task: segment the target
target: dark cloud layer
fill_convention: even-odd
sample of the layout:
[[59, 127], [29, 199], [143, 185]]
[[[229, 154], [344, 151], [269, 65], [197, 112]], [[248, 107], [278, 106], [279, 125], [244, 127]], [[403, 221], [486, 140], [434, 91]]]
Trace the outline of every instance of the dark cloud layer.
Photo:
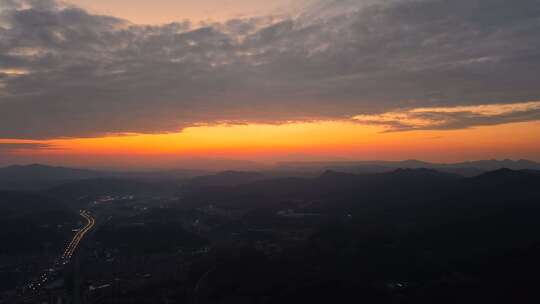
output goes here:
[[0, 153], [10, 152], [22, 150], [37, 150], [44, 149], [48, 150], [57, 148], [53, 145], [46, 144], [40, 143], [0, 143]]
[[[346, 119], [362, 114], [374, 114], [421, 107], [445, 107], [532, 101], [540, 100], [538, 77], [540, 72], [540, 7], [537, 0], [402, 0], [369, 2], [349, 1], [321, 2], [295, 18], [257, 18], [202, 25], [186, 22], [157, 26], [139, 26], [113, 17], [92, 15], [80, 8], [63, 6], [52, 0], [0, 0], [0, 138], [46, 138], [94, 136], [112, 133], [143, 132], [147, 133], [176, 131], [198, 123], [233, 122], [275, 122], [318, 119]], [[472, 125], [486, 118], [454, 114], [456, 123], [448, 128]], [[526, 120], [539, 119], [537, 110], [522, 115]], [[507, 122], [506, 118], [491, 123]]]

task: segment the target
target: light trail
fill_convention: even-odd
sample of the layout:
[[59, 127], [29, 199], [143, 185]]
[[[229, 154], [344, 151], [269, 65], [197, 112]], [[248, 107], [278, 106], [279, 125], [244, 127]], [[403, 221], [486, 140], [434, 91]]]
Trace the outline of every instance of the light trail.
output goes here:
[[95, 220], [90, 214], [90, 213], [84, 210], [80, 210], [80, 215], [88, 222], [82, 229], [78, 231], [69, 244], [66, 248], [62, 256], [65, 265], [69, 261], [78, 247], [81, 241], [85, 236], [95, 225]]
[[95, 226], [96, 222], [89, 212], [82, 209], [79, 214], [84, 218], [87, 222], [83, 228], [79, 230], [71, 240], [61, 256], [54, 261], [54, 267], [44, 273], [34, 282], [29, 283], [28, 286], [29, 290], [37, 291], [48, 282], [55, 276], [56, 268], [68, 264], [73, 255], [79, 247], [80, 243], [84, 238], [87, 233]]

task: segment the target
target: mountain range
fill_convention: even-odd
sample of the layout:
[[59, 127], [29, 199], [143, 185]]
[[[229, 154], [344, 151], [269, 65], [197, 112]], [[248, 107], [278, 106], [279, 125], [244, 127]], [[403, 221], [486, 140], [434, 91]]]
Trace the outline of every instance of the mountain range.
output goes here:
[[228, 171], [211, 171], [188, 169], [177, 169], [143, 172], [130, 172], [106, 171], [50, 166], [40, 164], [24, 165], [16, 165], [0, 168], [0, 190], [21, 189], [25, 190], [32, 189], [44, 189], [60, 185], [66, 182], [102, 178], [115, 178], [151, 181], [170, 180], [191, 180], [190, 184], [209, 185], [231, 185], [277, 177], [306, 176], [317, 176], [326, 171], [334, 171], [348, 173], [379, 173], [392, 172], [398, 169], [431, 169], [446, 173], [455, 174], [467, 177], [477, 176], [487, 172], [504, 168], [514, 170], [540, 170], [540, 163], [527, 160], [507, 160], [485, 160], [446, 164], [425, 162], [417, 160], [393, 161], [346, 161], [324, 162], [281, 162], [270, 168], [256, 172]]
[[282, 162], [277, 164], [278, 170], [293, 171], [316, 171], [323, 172], [326, 170], [355, 173], [379, 173], [390, 172], [400, 168], [415, 169], [421, 168], [434, 169], [443, 172], [452, 173], [470, 177], [479, 175], [486, 172], [505, 168], [515, 170], [540, 170], [540, 163], [528, 160], [514, 160], [507, 159], [503, 160], [487, 160], [471, 161], [455, 163], [433, 163], [416, 160], [392, 161], [349, 161], [327, 162]]

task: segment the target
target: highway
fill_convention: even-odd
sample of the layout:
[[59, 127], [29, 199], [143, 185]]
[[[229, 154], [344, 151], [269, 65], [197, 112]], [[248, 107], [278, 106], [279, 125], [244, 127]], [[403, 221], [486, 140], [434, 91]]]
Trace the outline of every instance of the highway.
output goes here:
[[58, 273], [58, 269], [69, 263], [73, 255], [76, 251], [87, 233], [95, 226], [96, 222], [93, 216], [87, 211], [82, 210], [78, 213], [85, 219], [86, 223], [83, 228], [77, 231], [77, 232], [71, 240], [61, 256], [56, 259], [52, 268], [46, 271], [40, 276], [38, 280], [29, 284], [28, 287], [30, 290], [37, 291], [42, 287], [49, 283], [57, 277]]
[[80, 230], [76, 234], [66, 248], [62, 256], [62, 259], [64, 264], [68, 263], [71, 258], [78, 247], [81, 241], [85, 236], [95, 225], [95, 220], [90, 213], [84, 210], [80, 210], [80, 214], [87, 222], [85, 226]]

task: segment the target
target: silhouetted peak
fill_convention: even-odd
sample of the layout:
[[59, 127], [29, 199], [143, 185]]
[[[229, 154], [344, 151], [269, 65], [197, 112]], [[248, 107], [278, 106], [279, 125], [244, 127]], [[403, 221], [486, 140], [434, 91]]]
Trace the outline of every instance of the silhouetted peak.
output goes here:
[[523, 159], [517, 160], [505, 159], [503, 160], [486, 160], [467, 162], [461, 164], [472, 167], [481, 168], [490, 171], [497, 170], [502, 168], [506, 168], [515, 170], [532, 169], [540, 169], [540, 164], [533, 161]]
[[474, 178], [478, 180], [497, 182], [511, 181], [518, 179], [527, 179], [531, 177], [535, 177], [536, 175], [526, 170], [514, 170], [506, 168], [491, 171]]
[[495, 170], [482, 174], [481, 176], [497, 176], [512, 175], [516, 175], [520, 174], [520, 172], [516, 170], [514, 170], [507, 168], [503, 168]]

